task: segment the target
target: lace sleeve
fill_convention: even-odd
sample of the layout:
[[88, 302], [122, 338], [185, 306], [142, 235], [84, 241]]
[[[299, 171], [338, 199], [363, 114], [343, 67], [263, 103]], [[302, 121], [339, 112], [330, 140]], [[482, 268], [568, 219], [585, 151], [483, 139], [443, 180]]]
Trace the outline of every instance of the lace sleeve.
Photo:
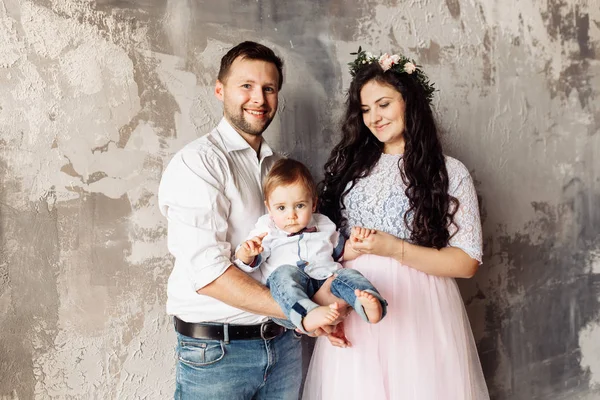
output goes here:
[[480, 217], [477, 196], [471, 176], [465, 166], [456, 159], [454, 165], [448, 167], [448, 174], [456, 179], [450, 179], [450, 194], [458, 199], [459, 203], [458, 209], [454, 216], [454, 223], [449, 230], [451, 237], [449, 242], [449, 246], [460, 248], [464, 251], [472, 258], [477, 260], [481, 265], [482, 259], [482, 233]]

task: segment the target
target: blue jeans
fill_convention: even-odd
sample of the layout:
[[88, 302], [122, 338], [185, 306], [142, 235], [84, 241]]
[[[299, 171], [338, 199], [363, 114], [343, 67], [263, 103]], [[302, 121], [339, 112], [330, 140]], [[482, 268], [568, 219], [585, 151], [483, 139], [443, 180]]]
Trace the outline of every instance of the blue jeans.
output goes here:
[[218, 399], [245, 400], [298, 400], [302, 377], [302, 350], [300, 336], [293, 331], [288, 331], [272, 340], [232, 340], [226, 345], [224, 341], [195, 339], [177, 333], [177, 350], [176, 385], [175, 400], [214, 400]]
[[[267, 284], [272, 296], [280, 306], [289, 320], [272, 319], [278, 324], [291, 329], [297, 328], [305, 332], [301, 321], [305, 315], [319, 305], [310, 300], [326, 280], [317, 280], [310, 277], [299, 266], [281, 265], [268, 277]], [[359, 272], [353, 269], [342, 268], [335, 272], [336, 277], [331, 282], [331, 293], [344, 301], [354, 308], [364, 321], [368, 321], [365, 311], [354, 293], [356, 289], [370, 293], [378, 299], [382, 306], [382, 318], [387, 314], [387, 303], [371, 283]]]

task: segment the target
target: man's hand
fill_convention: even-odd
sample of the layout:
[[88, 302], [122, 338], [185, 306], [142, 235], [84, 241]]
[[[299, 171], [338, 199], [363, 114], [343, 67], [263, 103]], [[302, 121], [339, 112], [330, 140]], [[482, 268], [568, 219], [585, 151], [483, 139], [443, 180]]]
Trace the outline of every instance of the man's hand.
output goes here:
[[264, 250], [262, 246], [262, 242], [265, 237], [269, 233], [265, 232], [248, 240], [243, 243], [240, 247], [236, 253], [236, 258], [249, 265], [253, 262], [255, 257], [260, 254]]
[[302, 332], [300, 329], [295, 329], [296, 332], [300, 334], [305, 334], [310, 337], [315, 337], [326, 336], [333, 332], [335, 326], [331, 325], [327, 325], [318, 328], [311, 332], [307, 333]]
[[333, 346], [343, 348], [352, 347], [350, 342], [345, 335], [344, 329], [343, 322], [338, 323], [340, 324], [335, 325], [333, 331], [329, 334], [327, 336], [328, 339]]
[[[350, 306], [344, 306], [346, 307], [339, 308], [340, 316], [330, 325], [321, 326], [312, 332], [306, 334], [309, 336], [314, 337], [326, 336], [333, 346], [343, 348], [350, 347], [351, 345], [350, 341], [346, 338], [343, 326], [343, 321], [352, 310]], [[296, 332], [303, 333], [303, 332], [296, 328]]]
[[[342, 348], [346, 348], [351, 346], [351, 344], [345, 335], [342, 321], [336, 325], [329, 325], [318, 328], [314, 331], [307, 334], [307, 336], [314, 337], [326, 336], [327, 338], [333, 346]], [[302, 333], [298, 328], [295, 332]]]

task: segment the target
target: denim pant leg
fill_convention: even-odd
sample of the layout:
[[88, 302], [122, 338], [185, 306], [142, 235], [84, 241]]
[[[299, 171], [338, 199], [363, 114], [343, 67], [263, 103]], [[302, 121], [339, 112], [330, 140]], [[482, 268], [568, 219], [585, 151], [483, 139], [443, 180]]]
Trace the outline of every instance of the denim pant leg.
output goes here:
[[301, 341], [303, 335], [299, 334], [291, 329], [284, 334], [270, 341], [269, 348], [272, 364], [267, 370], [265, 383], [259, 390], [253, 398], [253, 400], [297, 400], [300, 396], [302, 377], [302, 346]]
[[302, 320], [305, 315], [312, 310], [318, 307], [316, 303], [312, 301], [310, 297], [314, 294], [314, 281], [303, 270], [296, 266], [288, 265], [282, 265], [275, 270], [269, 277], [267, 281], [267, 285], [271, 291], [271, 295], [280, 306], [289, 320], [285, 321], [274, 319], [275, 322], [283, 326], [293, 329], [297, 328], [306, 333], [302, 324]]
[[177, 355], [175, 400], [210, 400], [222, 398], [235, 399], [251, 399], [262, 383], [264, 370], [266, 366], [266, 353], [262, 340], [250, 340], [232, 341], [228, 344], [218, 340], [206, 340], [191, 338], [177, 333]]
[[294, 331], [288, 331], [272, 340], [237, 340], [227, 343], [217, 340], [194, 339], [177, 333], [177, 355], [175, 400], [205, 400], [224, 399], [247, 400], [256, 399], [267, 400], [284, 399], [297, 400], [300, 389], [302, 374], [302, 350], [301, 341]]
[[331, 290], [332, 294], [346, 301], [360, 316], [364, 320], [368, 322], [368, 319], [361, 304], [354, 293], [356, 289], [368, 292], [377, 298], [380, 302], [382, 306], [382, 318], [386, 315], [388, 302], [382, 298], [382, 297], [375, 287], [358, 271], [350, 268], [342, 268], [335, 272], [336, 277], [333, 280], [331, 284]]

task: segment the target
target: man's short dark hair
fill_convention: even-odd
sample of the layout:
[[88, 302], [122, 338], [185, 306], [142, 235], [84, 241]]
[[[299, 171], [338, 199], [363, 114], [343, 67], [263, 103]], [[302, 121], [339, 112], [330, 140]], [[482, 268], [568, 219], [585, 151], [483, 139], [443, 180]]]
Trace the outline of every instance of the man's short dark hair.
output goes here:
[[283, 82], [283, 72], [282, 74], [283, 63], [282, 59], [277, 56], [270, 48], [258, 43], [250, 41], [244, 41], [231, 49], [222, 57], [218, 76], [218, 80], [224, 83], [227, 78], [231, 66], [236, 58], [240, 57], [252, 60], [258, 60], [268, 62], [274, 64], [277, 69], [279, 76], [278, 89], [281, 89]]

